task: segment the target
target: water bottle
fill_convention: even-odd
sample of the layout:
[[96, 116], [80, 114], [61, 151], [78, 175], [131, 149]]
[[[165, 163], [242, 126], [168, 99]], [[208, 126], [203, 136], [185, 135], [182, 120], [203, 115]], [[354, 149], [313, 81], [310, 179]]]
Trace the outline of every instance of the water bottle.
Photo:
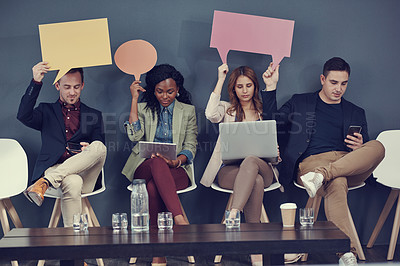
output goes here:
[[137, 232], [145, 232], [149, 230], [149, 213], [148, 192], [147, 194], [146, 184], [144, 179], [134, 179], [132, 183], [131, 204], [131, 227], [132, 231]]

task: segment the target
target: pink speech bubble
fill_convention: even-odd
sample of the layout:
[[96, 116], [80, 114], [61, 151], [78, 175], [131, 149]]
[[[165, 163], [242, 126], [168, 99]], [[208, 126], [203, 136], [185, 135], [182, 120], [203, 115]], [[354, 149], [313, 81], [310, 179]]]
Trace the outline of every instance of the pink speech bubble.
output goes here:
[[277, 66], [284, 57], [290, 57], [294, 25], [294, 20], [288, 20], [265, 17], [243, 14], [219, 11], [214, 11], [214, 15], [210, 45], [213, 48], [217, 48], [223, 64], [227, 62], [227, 55], [229, 50], [233, 50], [265, 54], [271, 54], [273, 59], [273, 65]]
[[136, 80], [140, 80], [141, 74], [145, 73], [152, 69], [156, 63], [157, 59], [157, 54], [156, 50], [153, 45], [146, 41], [142, 40], [132, 40], [126, 42], [119, 46], [114, 55], [115, 62], [118, 68], [122, 71], [130, 75], [134, 75]]

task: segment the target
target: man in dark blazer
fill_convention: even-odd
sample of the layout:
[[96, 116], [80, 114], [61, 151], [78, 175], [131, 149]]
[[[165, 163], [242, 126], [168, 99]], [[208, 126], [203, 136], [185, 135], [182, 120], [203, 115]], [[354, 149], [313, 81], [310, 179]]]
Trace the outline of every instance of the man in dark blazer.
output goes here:
[[[277, 111], [276, 86], [270, 90], [262, 92], [263, 102], [263, 119], [276, 119], [278, 127], [280, 151], [282, 162], [279, 166], [281, 183], [288, 184], [296, 178], [298, 183], [304, 185], [310, 197], [314, 197], [317, 193], [325, 199], [325, 211], [327, 219], [334, 223], [349, 236], [353, 248], [356, 236], [352, 234], [351, 225], [348, 215], [347, 195], [348, 187], [359, 185], [367, 179], [384, 157], [384, 147], [380, 142], [375, 140], [369, 141], [366, 118], [363, 109], [346, 100], [342, 97], [346, 90], [350, 73], [350, 66], [342, 58], [334, 57], [327, 61], [320, 76], [322, 89], [313, 93], [295, 94]], [[348, 130], [350, 126], [360, 126], [361, 131], [348, 136]], [[277, 82], [279, 73], [270, 68], [263, 75], [268, 76], [274, 76]]]
[[66, 227], [72, 226], [73, 214], [81, 212], [81, 193], [87, 193], [93, 191], [98, 177], [105, 162], [106, 154], [104, 131], [101, 112], [87, 106], [80, 101], [80, 95], [84, 85], [83, 68], [72, 69], [54, 84], [59, 93], [59, 99], [54, 103], [41, 103], [35, 108], [36, 102], [42, 86], [42, 80], [49, 69], [47, 62], [40, 62], [32, 68], [33, 78], [21, 100], [17, 116], [18, 120], [27, 126], [41, 132], [42, 147], [34, 167], [30, 182], [34, 183], [24, 191], [24, 195], [40, 207], [44, 199], [44, 194], [49, 187], [56, 189], [61, 187], [63, 195], [61, 203], [63, 220]]

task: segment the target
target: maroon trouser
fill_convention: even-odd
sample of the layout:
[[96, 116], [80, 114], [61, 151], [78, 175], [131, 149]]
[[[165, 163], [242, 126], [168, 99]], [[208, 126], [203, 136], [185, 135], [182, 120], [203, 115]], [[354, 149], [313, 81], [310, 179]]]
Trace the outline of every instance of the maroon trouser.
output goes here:
[[182, 167], [176, 168], [170, 168], [166, 162], [161, 158], [152, 158], [144, 161], [136, 170], [134, 174], [134, 179], [145, 179], [146, 181], [147, 190], [149, 197], [149, 204], [150, 224], [157, 224], [157, 216], [159, 212], [168, 211], [172, 213], [173, 217], [183, 214], [178, 196], [176, 191], [188, 187], [189, 181], [188, 175]]

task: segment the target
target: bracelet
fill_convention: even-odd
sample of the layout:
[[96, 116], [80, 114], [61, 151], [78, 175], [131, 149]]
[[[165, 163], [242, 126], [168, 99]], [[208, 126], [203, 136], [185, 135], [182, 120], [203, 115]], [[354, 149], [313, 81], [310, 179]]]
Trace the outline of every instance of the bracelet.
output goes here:
[[181, 166], [182, 161], [179, 159], [177, 159], [179, 162], [177, 166], [175, 167], [178, 168]]

